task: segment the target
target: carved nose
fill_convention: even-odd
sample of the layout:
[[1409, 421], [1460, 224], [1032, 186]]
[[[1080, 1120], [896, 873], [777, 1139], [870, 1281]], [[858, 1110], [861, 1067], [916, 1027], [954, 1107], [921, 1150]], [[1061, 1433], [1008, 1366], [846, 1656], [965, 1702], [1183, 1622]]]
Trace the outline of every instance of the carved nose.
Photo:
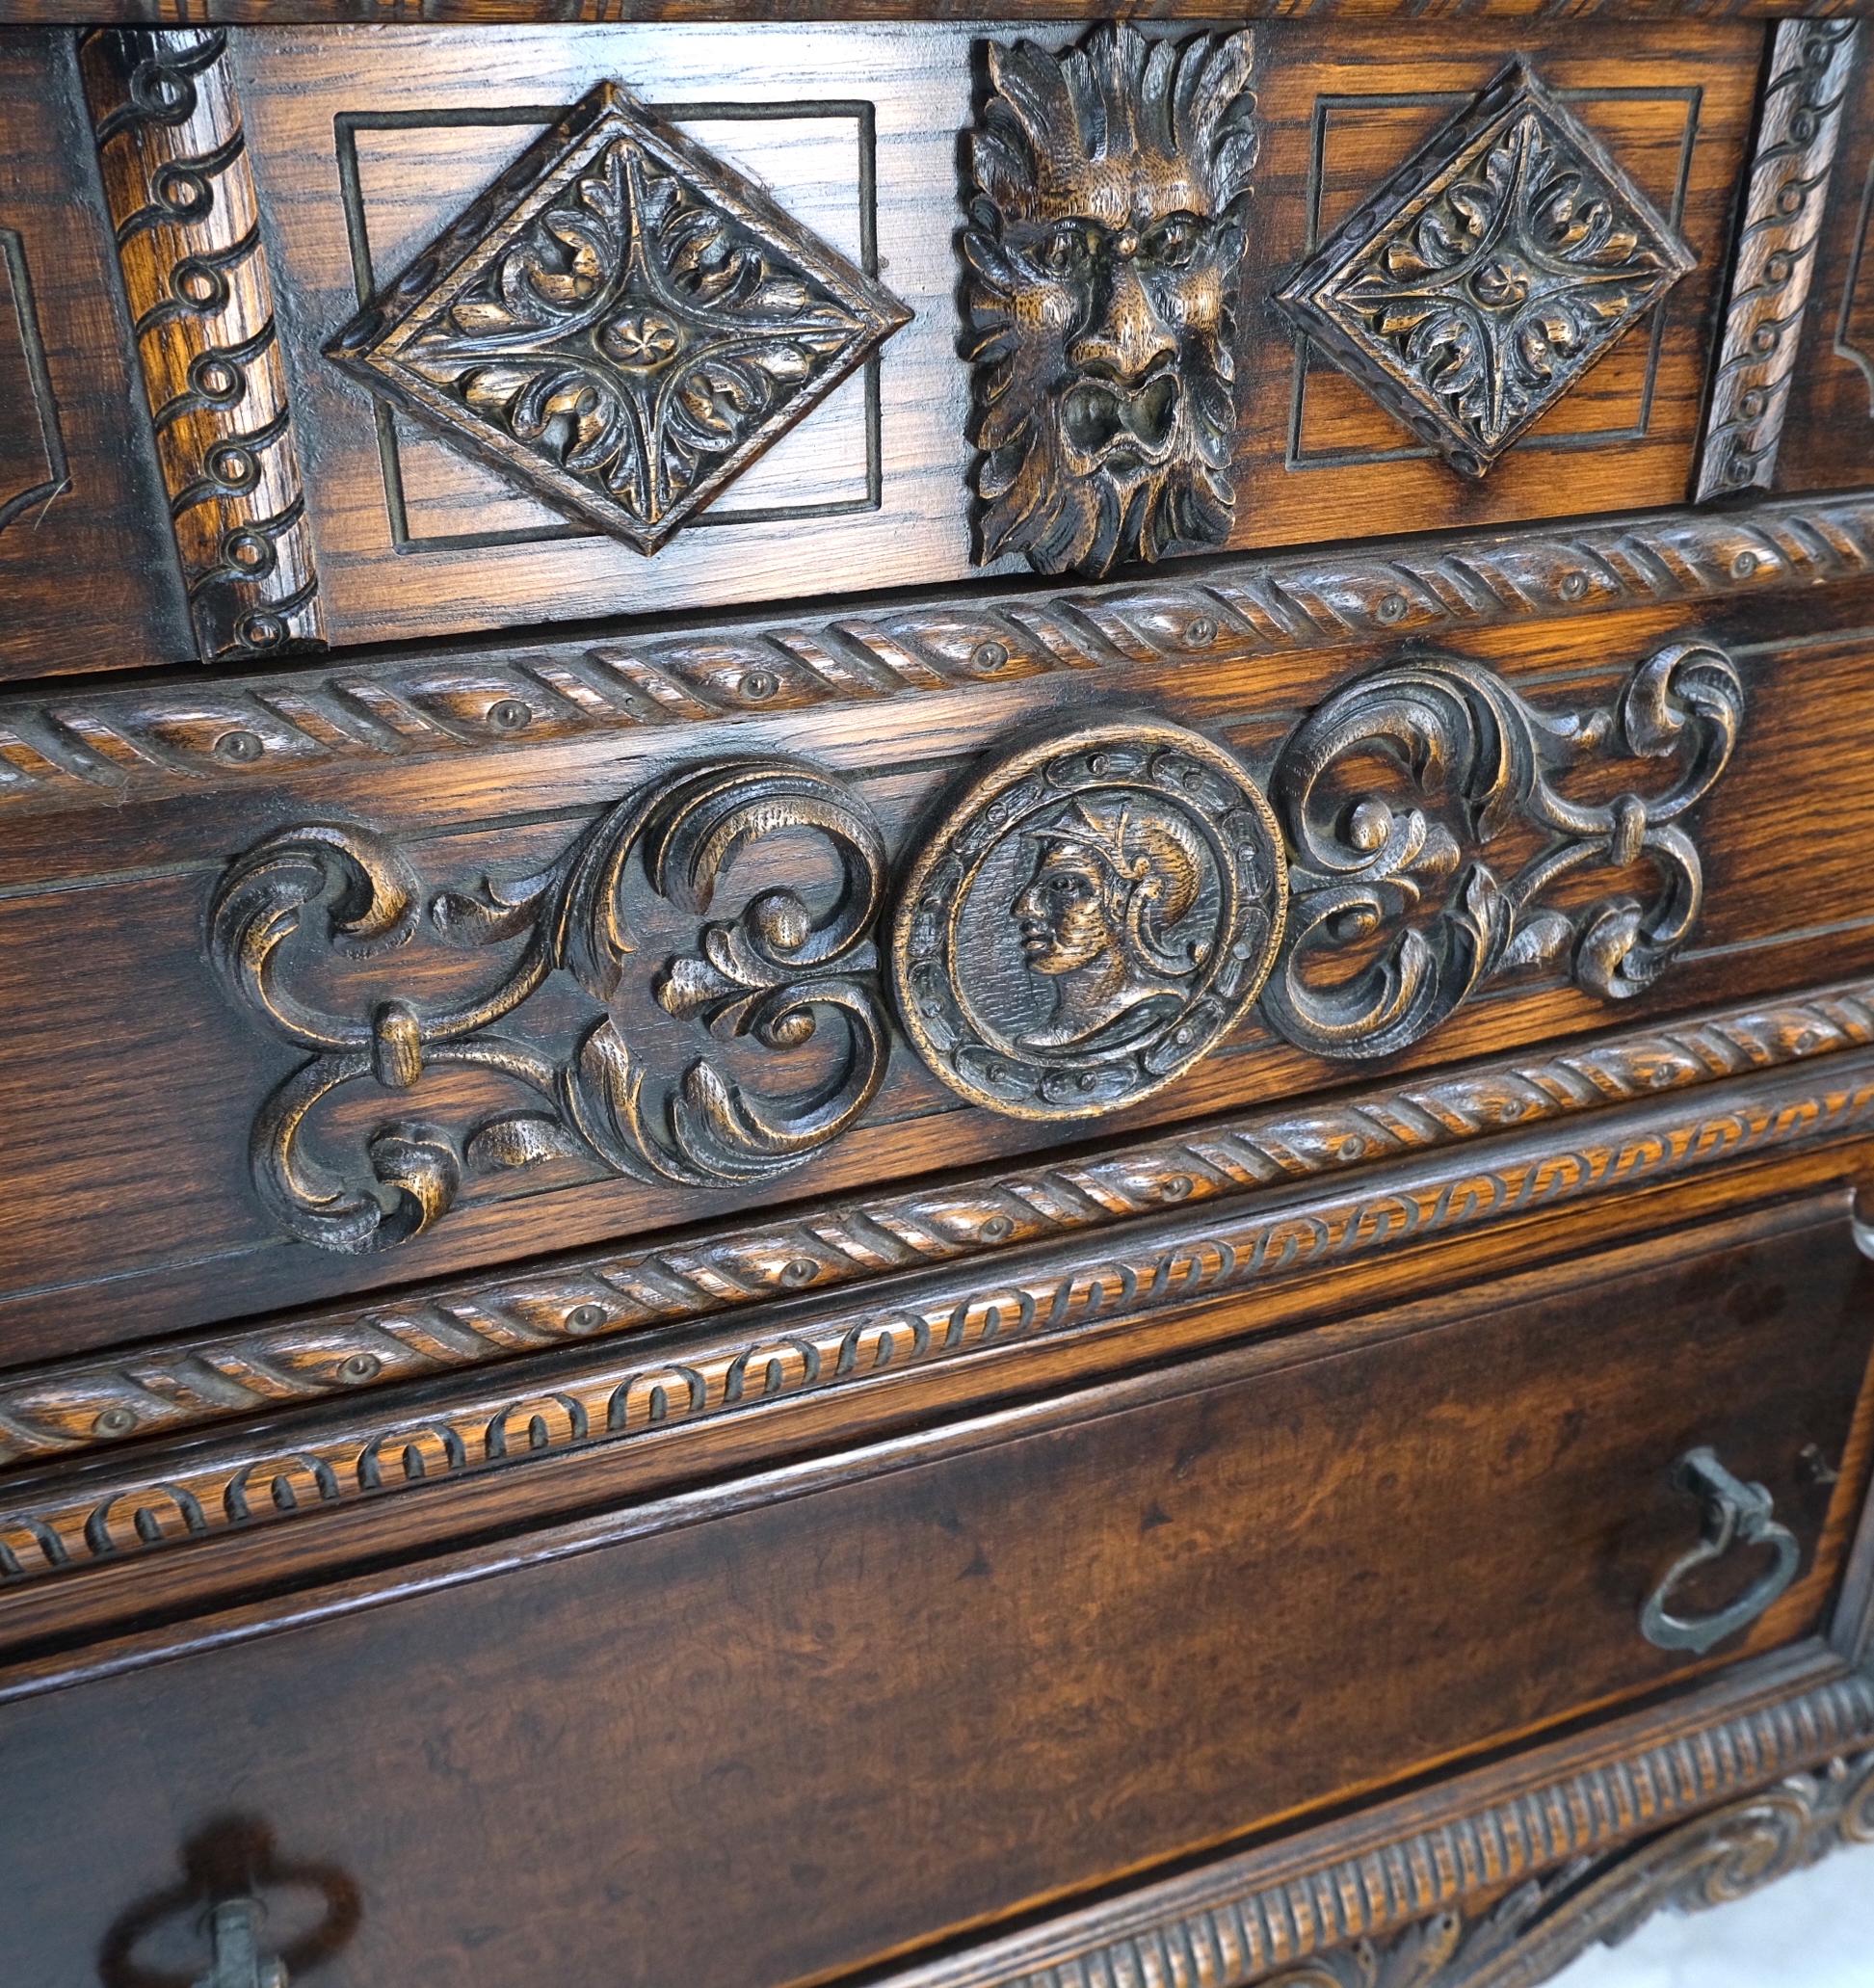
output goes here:
[[1069, 348], [1069, 360], [1077, 370], [1130, 387], [1142, 383], [1155, 370], [1171, 363], [1176, 353], [1173, 336], [1150, 300], [1130, 257], [1121, 256], [1112, 264], [1103, 306]]

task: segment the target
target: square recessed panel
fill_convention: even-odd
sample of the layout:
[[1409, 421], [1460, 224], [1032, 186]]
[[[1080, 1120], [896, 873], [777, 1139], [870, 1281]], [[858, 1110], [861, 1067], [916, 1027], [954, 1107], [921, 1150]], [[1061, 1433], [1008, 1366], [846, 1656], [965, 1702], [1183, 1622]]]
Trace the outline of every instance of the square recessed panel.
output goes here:
[[330, 342], [328, 355], [457, 446], [474, 453], [560, 512], [650, 553], [711, 503], [725, 487], [870, 357], [910, 315], [877, 284], [724, 162], [647, 114], [615, 86], [601, 84], [512, 166]]
[[1696, 264], [1692, 251], [1582, 122], [1518, 64], [1462, 111], [1332, 234], [1281, 289], [1280, 304], [1295, 323], [1379, 403], [1464, 474], [1479, 478]]

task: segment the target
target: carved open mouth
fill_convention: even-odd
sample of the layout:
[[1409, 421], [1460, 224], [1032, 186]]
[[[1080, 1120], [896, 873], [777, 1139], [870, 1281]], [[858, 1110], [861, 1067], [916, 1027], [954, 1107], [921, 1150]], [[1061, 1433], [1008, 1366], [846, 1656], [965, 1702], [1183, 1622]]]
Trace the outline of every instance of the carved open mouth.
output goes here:
[[1178, 384], [1175, 375], [1167, 368], [1156, 371], [1140, 386], [1130, 389], [1106, 382], [1081, 381], [1069, 391], [1063, 405], [1063, 427], [1070, 445], [1089, 466], [1098, 465], [1124, 473], [1160, 463], [1171, 453], [1177, 426]]

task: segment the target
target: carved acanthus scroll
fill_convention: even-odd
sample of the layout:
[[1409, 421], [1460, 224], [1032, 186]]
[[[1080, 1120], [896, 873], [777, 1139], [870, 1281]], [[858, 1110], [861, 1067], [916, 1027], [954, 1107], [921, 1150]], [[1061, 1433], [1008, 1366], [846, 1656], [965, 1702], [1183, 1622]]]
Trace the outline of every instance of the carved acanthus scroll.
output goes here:
[[[1664, 649], [1635, 669], [1615, 707], [1548, 717], [1479, 662], [1434, 654], [1375, 670], [1338, 691], [1297, 728], [1279, 755], [1271, 788], [1293, 856], [1288, 941], [1263, 999], [1270, 1021], [1300, 1047], [1334, 1058], [1389, 1056], [1423, 1038], [1495, 974], [1557, 967], [1601, 998], [1623, 999], [1651, 987], [1688, 937], [1702, 905], [1702, 866], [1685, 820], [1729, 762], [1745, 702], [1736, 668], [1715, 648], [1684, 643]], [[1570, 799], [1569, 774], [1625, 757], [1668, 763], [1676, 777], [1650, 800], [1629, 790], [1607, 802]], [[1551, 894], [1574, 874], [1597, 868], [1620, 882], [1644, 869], [1656, 887], [1645, 902], [1621, 890], [1572, 909], [1556, 908]], [[1526, 845], [1504, 875], [1492, 850]]]
[[[1288, 1040], [1328, 1059], [1387, 1056], [1422, 1039], [1495, 974], [1545, 968], [1609, 1000], [1649, 988], [1683, 943], [1701, 910], [1702, 865], [1687, 819], [1729, 759], [1744, 711], [1738, 673], [1719, 650], [1679, 643], [1636, 668], [1614, 708], [1549, 717], [1477, 661], [1430, 653], [1356, 677], [1300, 724], [1278, 754], [1268, 784], [1213, 738], [1144, 714], [1071, 725], [1013, 747], [961, 785], [901, 860], [888, 972], [902, 1032], [937, 1077], [968, 1101], [1017, 1118], [1072, 1121], [1123, 1108], [1175, 1080], [1219, 1046], [1255, 1008]], [[261, 1199], [287, 1233], [338, 1251], [377, 1250], [421, 1233], [477, 1180], [539, 1165], [696, 1188], [755, 1183], [817, 1155], [861, 1118], [883, 1082], [892, 1047], [878, 981], [890, 862], [882, 827], [852, 785], [796, 760], [768, 756], [681, 768], [617, 805], [541, 869], [426, 890], [409, 855], [356, 825], [309, 823], [278, 832], [229, 867], [210, 907], [210, 957], [225, 988], [277, 1037], [308, 1054], [259, 1111], [251, 1159]], [[1625, 758], [1671, 766], [1651, 799], [1618, 788]], [[494, 963], [444, 998], [441, 951]], [[418, 1108], [434, 1074], [457, 1101], [441, 1111]], [[372, 1087], [397, 1100], [394, 1112], [361, 1110]], [[419, 935], [433, 957], [397, 971]], [[553, 1000], [515, 1018], [558, 974]]]
[[861, 802], [811, 768], [756, 762], [702, 770], [658, 791], [647, 807], [615, 812], [583, 850], [569, 884], [565, 919], [565, 955], [581, 984], [597, 999], [610, 1000], [637, 942], [622, 905], [624, 871], [638, 858], [655, 895], [700, 918], [742, 850], [771, 835], [811, 833], [832, 848], [839, 867], [840, 891], [831, 909], [819, 913], [791, 886], [766, 890], [750, 901], [735, 919], [700, 925], [695, 949], [670, 959], [655, 987], [658, 1005], [674, 1017], [697, 1020], [718, 1038], [743, 1038], [775, 1049], [797, 1048], [836, 1017], [845, 1040], [832, 1075], [805, 1096], [776, 1102], [754, 1097], [705, 1056], [691, 1061], [655, 1113], [647, 1104], [647, 1075], [625, 1032], [609, 1014], [582, 1039], [567, 1086], [571, 1118], [594, 1149], [620, 1173], [699, 1186], [754, 1180], [810, 1156], [852, 1124], [876, 1093], [888, 1054], [870, 936], [884, 888], [884, 853], [878, 826]]
[[[313, 1052], [268, 1099], [254, 1125], [251, 1166], [262, 1200], [288, 1233], [350, 1253], [390, 1247], [431, 1227], [473, 1178], [562, 1159], [636, 1178], [698, 1185], [759, 1180], [811, 1157], [868, 1103], [885, 1065], [885, 1038], [866, 939], [884, 887], [881, 836], [864, 806], [823, 775], [785, 761], [749, 760], [679, 774], [618, 807], [549, 870], [516, 881], [484, 880], [478, 890], [424, 892], [408, 859], [364, 830], [314, 824], [273, 835], [230, 867], [210, 909], [210, 957], [229, 993], [285, 1041]], [[671, 1018], [773, 1051], [804, 1048], [832, 1015], [844, 1025], [835, 1073], [802, 1097], [758, 1100], [704, 1051], [668, 1081], [611, 1015], [639, 947], [627, 907], [627, 870], [694, 923], [749, 845], [774, 835], [831, 843], [841, 878], [836, 904], [824, 914], [793, 888], [761, 892], [731, 921], [703, 924], [659, 974], [654, 1000]], [[326, 982], [332, 961], [385, 959], [422, 932], [446, 947], [501, 954], [501, 968], [447, 1002], [379, 991], [328, 1007], [302, 989]], [[602, 1009], [570, 1049], [555, 1051], [498, 1030], [562, 967]], [[415, 1091], [436, 1071], [470, 1072], [510, 1095], [460, 1125], [416, 1109]], [[367, 1083], [403, 1099], [404, 1108], [357, 1136], [319, 1136], [315, 1118], [336, 1094]], [[335, 1139], [348, 1157], [320, 1157]]]

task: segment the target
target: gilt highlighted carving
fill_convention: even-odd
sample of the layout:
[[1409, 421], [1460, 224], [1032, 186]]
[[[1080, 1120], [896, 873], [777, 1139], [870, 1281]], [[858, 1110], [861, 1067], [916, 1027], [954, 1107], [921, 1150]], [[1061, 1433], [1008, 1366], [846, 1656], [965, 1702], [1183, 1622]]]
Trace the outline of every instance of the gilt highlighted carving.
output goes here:
[[575, 106], [330, 342], [328, 358], [562, 512], [652, 554], [909, 320], [909, 310], [752, 184], [607, 82]]
[[970, 440], [983, 452], [975, 473], [981, 559], [1020, 551], [1038, 571], [1102, 574], [1122, 561], [1160, 559], [1172, 546], [1220, 544], [1231, 525], [1237, 268], [1256, 150], [1250, 33], [1152, 40], [1125, 24], [1103, 24], [1061, 55], [1028, 41], [988, 44], [991, 93], [969, 145], [968, 224], [963, 237], [967, 356], [975, 367]]
[[1285, 914], [1286, 888], [1280, 834], [1266, 802], [1243, 767], [1210, 740], [1174, 726], [1139, 719], [1104, 722], [1043, 740], [1001, 761], [945, 807], [943, 823], [913, 863], [903, 891], [892, 945], [894, 986], [903, 1021], [931, 1070], [966, 1099], [1013, 1116], [1072, 1119], [1109, 1111], [1158, 1091], [1214, 1047], [1254, 1002], [1272, 963]]
[[1512, 66], [1333, 233], [1282, 288], [1278, 300], [1294, 324], [1380, 403], [1466, 477], [1479, 478], [1695, 265], [1697, 257], [1584, 124], [1519, 64]]

